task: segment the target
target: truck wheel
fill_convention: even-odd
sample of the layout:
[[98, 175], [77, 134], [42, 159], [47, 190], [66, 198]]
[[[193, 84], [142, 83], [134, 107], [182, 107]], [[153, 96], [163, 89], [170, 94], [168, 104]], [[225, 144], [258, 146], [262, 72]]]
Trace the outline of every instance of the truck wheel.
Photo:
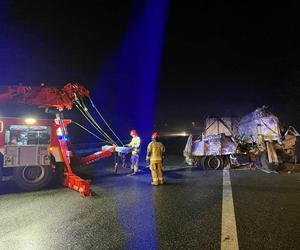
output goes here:
[[217, 169], [222, 169], [224, 166], [224, 162], [222, 158], [217, 156], [211, 156], [213, 157], [209, 157], [208, 162], [207, 161], [208, 168], [216, 170]]
[[205, 168], [203, 160], [203, 158], [206, 158], [204, 157], [197, 157], [196, 161], [195, 162], [195, 166], [199, 168], [204, 170]]
[[1, 152], [0, 154], [0, 183], [2, 181], [3, 173], [3, 156]]
[[28, 191], [35, 191], [41, 189], [45, 187], [49, 184], [52, 179], [53, 175], [52, 169], [48, 166], [26, 166], [24, 167], [15, 167], [13, 170], [13, 176], [16, 184], [22, 189]]
[[200, 165], [201, 165], [203, 169], [207, 169], [208, 167], [208, 163], [207, 165], [208, 159], [208, 157], [204, 157], [206, 156], [202, 157], [201, 157], [200, 161]]
[[3, 174], [3, 170], [1, 165], [0, 167], [0, 183], [2, 180]]

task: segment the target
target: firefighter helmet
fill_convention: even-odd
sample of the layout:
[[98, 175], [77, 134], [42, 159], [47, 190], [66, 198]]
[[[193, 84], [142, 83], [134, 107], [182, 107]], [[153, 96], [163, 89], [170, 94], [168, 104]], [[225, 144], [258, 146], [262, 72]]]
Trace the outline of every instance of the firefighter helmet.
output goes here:
[[131, 130], [130, 133], [131, 136], [137, 136], [137, 134], [136, 130]]
[[159, 136], [158, 132], [153, 132], [152, 137], [152, 139], [157, 139]]

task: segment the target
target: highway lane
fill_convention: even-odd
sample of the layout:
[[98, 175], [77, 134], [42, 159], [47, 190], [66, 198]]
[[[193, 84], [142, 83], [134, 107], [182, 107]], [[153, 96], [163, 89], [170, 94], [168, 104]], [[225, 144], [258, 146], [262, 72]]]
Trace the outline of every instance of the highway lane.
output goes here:
[[[0, 249], [139, 249], [221, 249], [222, 203], [223, 177], [222, 171], [202, 171], [196, 168], [181, 168], [165, 171], [167, 185], [156, 187], [150, 185], [150, 175], [149, 170], [145, 169], [136, 176], [127, 176], [128, 169], [121, 169], [117, 175], [113, 174], [113, 168], [89, 168], [84, 171], [86, 175], [93, 175], [93, 198], [82, 198], [74, 191], [59, 187], [53, 187], [46, 190], [29, 193], [21, 193], [12, 182], [1, 183], [0, 210], [0, 223], [2, 230], [0, 237]], [[240, 249], [299, 249], [300, 229], [299, 211], [300, 205], [300, 174], [268, 174], [258, 171], [235, 170], [230, 172], [238, 240]]]

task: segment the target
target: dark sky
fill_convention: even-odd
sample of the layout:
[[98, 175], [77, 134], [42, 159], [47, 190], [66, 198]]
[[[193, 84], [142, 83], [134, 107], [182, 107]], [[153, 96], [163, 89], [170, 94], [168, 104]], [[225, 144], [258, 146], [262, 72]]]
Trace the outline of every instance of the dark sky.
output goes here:
[[[295, 124], [300, 129], [300, 102], [300, 73], [299, 4], [295, 1], [276, 3], [272, 1], [226, 3], [222, 1], [186, 1], [170, 0], [160, 68], [156, 118], [158, 124], [168, 123], [175, 127], [188, 124], [192, 121], [201, 121], [206, 115], [243, 115], [264, 104], [270, 106], [271, 111], [278, 115], [287, 123]], [[16, 83], [20, 81], [36, 84], [43, 82], [60, 85], [70, 80], [83, 82], [91, 88], [95, 86], [99, 69], [105, 67], [108, 59], [119, 46], [130, 20], [132, 2], [125, 0], [113, 1], [62, 1], [3, 1], [1, 14], [2, 40], [7, 38], [8, 33], [11, 42], [9, 46], [2, 42], [0, 66], [0, 84]], [[36, 66], [25, 66], [29, 56]], [[8, 15], [4, 17], [5, 10]]]
[[162, 92], [161, 96], [165, 96], [165, 106], [171, 97], [177, 102], [181, 103], [182, 94], [189, 97], [184, 99], [185, 105], [178, 105], [174, 112], [179, 116], [200, 110], [204, 113], [219, 114], [233, 114], [240, 115], [263, 104], [270, 105], [271, 110], [282, 114], [287, 114], [289, 109], [295, 111], [295, 104], [298, 110], [285, 119], [297, 119], [299, 108], [299, 87], [295, 83], [299, 78], [299, 20], [298, 16], [299, 10], [298, 5], [288, 4], [280, 4], [276, 5], [274, 1], [260, 1], [258, 5], [252, 1], [229, 4], [219, 1], [205, 1], [198, 7], [191, 5], [186, 5], [185, 1], [172, 1], [170, 11], [162, 69]]

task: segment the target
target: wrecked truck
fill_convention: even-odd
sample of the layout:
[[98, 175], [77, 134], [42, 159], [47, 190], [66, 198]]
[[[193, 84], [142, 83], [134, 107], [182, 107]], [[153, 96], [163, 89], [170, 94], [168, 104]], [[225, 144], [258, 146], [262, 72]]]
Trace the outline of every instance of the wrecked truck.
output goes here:
[[285, 163], [296, 163], [297, 159], [295, 151], [297, 138], [299, 134], [294, 127], [291, 126], [285, 131], [278, 118], [270, 112], [266, 106], [264, 106], [240, 118], [232, 117], [208, 117], [205, 121], [203, 134], [195, 138], [192, 134], [189, 136], [183, 153], [187, 164], [192, 165], [201, 166], [206, 169], [222, 169], [225, 167], [236, 168], [245, 165], [255, 166], [267, 172], [277, 171], [281, 169]]

